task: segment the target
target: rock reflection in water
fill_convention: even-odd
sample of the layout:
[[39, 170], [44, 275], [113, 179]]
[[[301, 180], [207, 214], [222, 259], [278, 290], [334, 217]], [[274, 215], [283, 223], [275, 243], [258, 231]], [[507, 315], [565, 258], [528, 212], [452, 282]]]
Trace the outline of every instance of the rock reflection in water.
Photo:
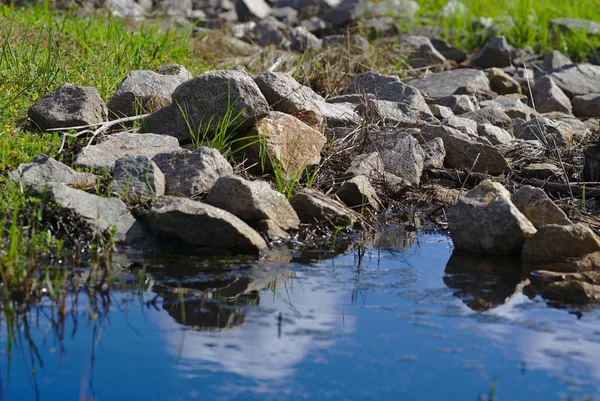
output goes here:
[[495, 308], [505, 303], [516, 294], [520, 292], [528, 282], [520, 272], [520, 262], [516, 260], [454, 251], [447, 264], [445, 270], [444, 283], [450, 288], [455, 290], [454, 295], [462, 300], [470, 308], [479, 313]]

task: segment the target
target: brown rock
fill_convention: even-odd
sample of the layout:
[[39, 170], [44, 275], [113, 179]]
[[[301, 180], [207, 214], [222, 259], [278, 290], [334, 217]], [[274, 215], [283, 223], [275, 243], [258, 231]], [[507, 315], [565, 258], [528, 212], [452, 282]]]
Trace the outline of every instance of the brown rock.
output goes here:
[[553, 203], [543, 190], [527, 185], [520, 188], [512, 197], [512, 201], [517, 208], [526, 216], [537, 229], [550, 224], [567, 225], [572, 224], [564, 212], [557, 205]]

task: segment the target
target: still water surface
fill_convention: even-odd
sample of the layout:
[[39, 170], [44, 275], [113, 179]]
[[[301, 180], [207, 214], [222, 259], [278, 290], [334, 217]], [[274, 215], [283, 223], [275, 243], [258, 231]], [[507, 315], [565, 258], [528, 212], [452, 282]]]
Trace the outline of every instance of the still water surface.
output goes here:
[[[442, 234], [421, 234], [407, 241], [402, 231], [391, 230], [361, 247], [334, 255], [328, 251], [308, 253], [283, 251], [262, 261], [215, 265], [189, 258], [156, 259], [130, 253], [119, 262], [130, 272], [147, 265], [147, 279], [142, 293], [112, 292], [109, 311], [90, 321], [87, 306], [80, 300], [77, 312], [66, 318], [63, 335], [52, 326], [49, 307], [42, 306], [32, 312], [29, 336], [23, 330], [11, 353], [4, 351], [1, 362], [2, 391], [6, 400], [299, 400], [559, 400], [600, 400], [600, 313], [590, 308], [581, 315], [567, 309], [551, 309], [542, 298], [525, 296], [519, 279], [476, 274], [448, 264], [453, 249], [450, 240]], [[3, 324], [1, 342], [6, 350], [8, 334]], [[28, 338], [37, 348], [37, 357], [28, 344]]]

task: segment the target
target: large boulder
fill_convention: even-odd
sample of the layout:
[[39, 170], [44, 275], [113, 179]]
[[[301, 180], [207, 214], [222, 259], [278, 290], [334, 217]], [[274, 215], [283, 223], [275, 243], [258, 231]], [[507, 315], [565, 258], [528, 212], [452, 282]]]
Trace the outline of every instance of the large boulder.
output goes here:
[[165, 237], [178, 239], [187, 244], [209, 253], [227, 252], [236, 254], [245, 253], [258, 253], [267, 248], [267, 244], [257, 232], [236, 216], [226, 211], [204, 203], [181, 197], [166, 196], [159, 199], [148, 213], [148, 224], [151, 230], [157, 234]]
[[439, 98], [449, 96], [455, 93], [460, 87], [469, 87], [477, 90], [490, 91], [490, 82], [485, 72], [473, 69], [456, 69], [428, 75], [422, 78], [412, 80], [407, 83], [432, 98]]
[[206, 72], [178, 86], [173, 93], [171, 104], [153, 113], [142, 121], [141, 131], [174, 136], [181, 142], [188, 142], [205, 136], [210, 139], [215, 135], [224, 135], [229, 134], [238, 129], [251, 128], [257, 121], [268, 113], [269, 109], [267, 102], [250, 74], [239, 70], [227, 71], [218, 70]]
[[517, 208], [511, 201], [509, 191], [500, 184], [486, 180], [458, 200], [456, 204], [447, 212], [449, 230], [456, 250], [493, 254], [519, 254], [526, 240], [536, 233], [536, 229], [532, 224]]
[[130, 202], [148, 202], [163, 196], [165, 192], [165, 177], [156, 164], [146, 156], [126, 156], [116, 160], [115, 164], [111, 189], [122, 198]]
[[28, 110], [28, 116], [36, 126], [43, 130], [81, 126], [101, 123], [106, 121], [108, 112], [106, 105], [95, 88], [89, 87], [76, 86], [68, 83], [65, 83], [33, 104]]
[[14, 182], [26, 187], [30, 187], [50, 183], [61, 183], [85, 187], [94, 185], [98, 177], [93, 174], [78, 172], [66, 165], [44, 154], [40, 154], [33, 159], [30, 163], [22, 163], [14, 170], [9, 173], [9, 179]]
[[525, 185], [512, 195], [512, 201], [517, 208], [526, 216], [537, 229], [545, 226], [551, 224], [567, 225], [572, 224], [564, 212], [557, 205], [553, 203], [543, 190], [531, 186]]
[[233, 174], [233, 169], [227, 161], [216, 148], [201, 147], [193, 151], [182, 149], [155, 155], [152, 159], [163, 173], [166, 181], [166, 194], [171, 195], [195, 196], [209, 191], [217, 180], [221, 177]]

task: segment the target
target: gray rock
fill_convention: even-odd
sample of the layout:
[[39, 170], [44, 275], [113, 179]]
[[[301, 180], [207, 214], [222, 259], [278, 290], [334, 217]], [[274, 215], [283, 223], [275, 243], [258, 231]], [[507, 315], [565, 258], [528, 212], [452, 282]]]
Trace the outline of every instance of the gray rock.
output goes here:
[[458, 115], [470, 112], [479, 110], [480, 108], [476, 97], [472, 95], [451, 95], [449, 96], [431, 100], [434, 102], [447, 107], [451, 110], [453, 114]]
[[537, 115], [536, 111], [521, 101], [521, 99], [515, 95], [508, 95], [504, 96], [499, 96], [493, 100], [479, 102], [482, 108], [493, 107], [499, 108], [512, 119], [519, 118], [528, 120], [532, 117]]
[[596, 66], [591, 64], [572, 64], [554, 71], [548, 75], [563, 91], [569, 98], [572, 98], [579, 95], [584, 95], [592, 93], [597, 93], [600, 86], [600, 66]]
[[410, 0], [385, 0], [377, 3], [371, 2], [367, 2], [367, 8], [370, 15], [377, 17], [385, 17], [391, 14], [392, 12], [393, 18], [405, 21], [413, 21], [420, 8], [420, 6], [418, 2]]
[[546, 55], [543, 60], [542, 67], [545, 72], [550, 72], [564, 67], [573, 63], [568, 57], [564, 55], [561, 52], [554, 50]]
[[530, 186], [526, 185], [521, 187], [518, 191], [513, 194], [511, 199], [513, 203], [537, 229], [545, 226], [551, 224], [568, 225], [573, 223], [567, 217], [563, 210], [553, 203], [543, 190]]
[[431, 42], [430, 39], [424, 36], [406, 36], [401, 39], [394, 51], [405, 57], [407, 63], [413, 68], [419, 68], [441, 66], [446, 59], [442, 54], [438, 52]]
[[436, 104], [430, 104], [429, 107], [434, 117], [435, 117], [441, 120], [445, 118], [453, 116], [454, 114], [451, 108], [449, 107]]
[[555, 149], [555, 143], [559, 147], [568, 147], [572, 144], [573, 138], [573, 133], [568, 125], [556, 122], [544, 117], [537, 117], [527, 121], [516, 119], [514, 121], [514, 134], [516, 138], [528, 140], [538, 140], [542, 142], [547, 149]]
[[457, 89], [468, 86], [475, 89], [490, 91], [490, 83], [488, 77], [483, 71], [472, 69], [456, 69], [433, 74], [422, 78], [409, 81], [408, 84], [416, 88], [423, 93], [434, 99], [449, 96], [455, 93]]
[[437, 137], [421, 145], [425, 156], [424, 165], [424, 169], [435, 169], [442, 168], [446, 156], [446, 152], [442, 138]]
[[286, 34], [287, 28], [285, 24], [270, 16], [259, 21], [253, 29], [253, 34], [256, 39], [256, 43], [261, 47], [265, 47], [271, 45], [277, 45], [286, 46], [289, 42]]
[[[172, 104], [153, 113], [142, 122], [141, 131], [173, 136], [182, 142], [189, 142], [192, 138], [192, 132], [199, 136], [207, 133], [209, 139], [219, 127], [225, 125], [226, 131], [230, 132], [234, 129], [251, 128], [255, 122], [267, 114], [269, 107], [264, 97], [255, 83], [252, 76], [242, 71], [221, 71], [217, 70], [203, 73], [194, 78], [179, 85], [172, 95]], [[235, 118], [234, 122], [229, 120]]]
[[361, 175], [368, 177], [371, 183], [375, 183], [381, 180], [384, 176], [384, 167], [382, 159], [378, 152], [370, 152], [372, 153], [361, 154], [354, 157], [349, 168], [345, 171], [345, 176], [352, 177]]
[[170, 238], [177, 238], [185, 243], [211, 253], [228, 252], [237, 254], [244, 253], [256, 254], [267, 248], [267, 244], [257, 232], [236, 216], [226, 211], [207, 204], [180, 197], [166, 196], [159, 199], [148, 213], [148, 224], [151, 230], [162, 236]]
[[240, 21], [247, 21], [251, 19], [263, 19], [271, 14], [271, 7], [263, 0], [236, 0], [235, 7], [238, 17]]
[[192, 78], [193, 76], [184, 66], [177, 64], [168, 64], [160, 67], [157, 71], [158, 74], [166, 76], [173, 76], [178, 78], [182, 83]]
[[209, 191], [217, 180], [221, 177], [233, 174], [233, 169], [226, 159], [221, 155], [217, 149], [205, 147], [201, 147], [193, 151], [181, 149], [155, 155], [152, 159], [163, 173], [166, 181], [166, 194], [171, 195], [183, 195], [189, 197]]
[[565, 32], [574, 33], [578, 33], [584, 30], [588, 35], [592, 36], [600, 34], [600, 22], [582, 19], [572, 18], [555, 18], [550, 20], [550, 26], [558, 28]]
[[290, 48], [291, 50], [303, 53], [309, 50], [318, 51], [322, 48], [322, 44], [321, 40], [311, 33], [303, 26], [298, 26], [292, 30]]
[[486, 107], [480, 110], [463, 114], [462, 113], [461, 117], [473, 120], [478, 124], [490, 124], [497, 127], [501, 128], [509, 132], [512, 132], [512, 120], [502, 109], [502, 108], [497, 105], [496, 106]]
[[322, 35], [325, 30], [327, 26], [325, 22], [320, 18], [316, 16], [311, 17], [311, 18], [300, 21], [300, 25], [306, 28], [310, 32], [317, 35]]
[[281, 230], [285, 231], [298, 228], [300, 221], [296, 213], [287, 199], [283, 194], [272, 189], [266, 181], [249, 181], [239, 177], [227, 176], [219, 178], [207, 195], [206, 202], [216, 207], [229, 211], [250, 225], [255, 226], [259, 221], [267, 220]]
[[177, 87], [188, 79], [185, 74], [177, 75], [164, 75], [151, 71], [140, 70], [130, 72], [119, 85], [116, 91], [110, 99], [107, 104], [111, 119], [114, 119], [148, 113], [155, 111], [171, 103], [171, 98], [172, 94]]
[[283, 73], [264, 72], [255, 79], [258, 86], [267, 100], [274, 110], [289, 114], [293, 114], [302, 110], [311, 110], [324, 116], [327, 122], [328, 127], [354, 125], [360, 120], [352, 105], [342, 103], [334, 104], [327, 103], [324, 99], [310, 88], [299, 84], [291, 75]]
[[339, 5], [326, 11], [323, 15], [323, 20], [335, 28], [344, 28], [355, 23], [362, 15], [366, 10], [366, 0], [343, 0]]
[[512, 134], [505, 130], [499, 127], [495, 126], [491, 124], [484, 123], [478, 125], [477, 130], [479, 136], [484, 137], [488, 139], [492, 145], [505, 144], [509, 144], [514, 138]]
[[460, 63], [466, 60], [467, 55], [464, 51], [460, 50], [455, 47], [449, 42], [445, 40], [436, 38], [430, 39], [433, 46], [448, 60], [452, 60]]
[[508, 44], [504, 36], [497, 36], [490, 39], [486, 45], [471, 59], [471, 64], [482, 68], [499, 67], [503, 67], [511, 65], [511, 48]]
[[442, 138], [446, 152], [445, 162], [448, 167], [462, 169], [471, 169], [473, 166], [473, 171], [480, 172], [486, 172], [493, 175], [501, 174], [511, 170], [509, 163], [496, 148], [480, 138], [471, 136], [460, 131], [449, 127], [429, 125], [421, 130], [420, 135], [423, 141], [429, 141], [438, 137]]
[[104, 102], [95, 88], [91, 87], [82, 87], [67, 83], [62, 85], [33, 104], [28, 110], [28, 116], [36, 126], [43, 130], [55, 128], [63, 128], [88, 125], [101, 123], [106, 121], [107, 117], [107, 108]]
[[554, 82], [549, 76], [543, 76], [537, 80], [535, 85], [532, 89], [534, 102], [536, 110], [540, 113], [557, 112], [571, 113], [572, 109], [571, 101], [569, 99], [565, 94]]
[[94, 186], [98, 177], [92, 174], [77, 172], [66, 165], [44, 154], [34, 157], [30, 163], [22, 163], [14, 170], [9, 173], [9, 179], [14, 182], [26, 187], [38, 186], [43, 184], [54, 183], [61, 183], [85, 187]]
[[488, 77], [490, 81], [490, 85], [492, 90], [497, 93], [501, 95], [516, 93], [520, 94], [522, 90], [519, 82], [518, 82], [505, 72], [498, 68], [491, 68]]
[[380, 155], [386, 172], [390, 173], [405, 180], [414, 186], [418, 186], [420, 181], [423, 170], [425, 157], [423, 150], [416, 139], [411, 135], [406, 134], [399, 132], [397, 137], [392, 146], [380, 150]]
[[109, 170], [113, 170], [116, 160], [125, 156], [145, 156], [151, 158], [160, 153], [170, 152], [181, 149], [176, 138], [164, 135], [148, 134], [142, 134], [119, 133], [111, 135], [105, 140], [99, 144], [90, 146], [87, 150], [85, 148], [81, 150], [76, 159], [74, 165], [81, 167], [85, 167], [104, 168]]
[[229, 29], [229, 31], [234, 38], [241, 39], [252, 32], [254, 30], [256, 26], [256, 22], [252, 21], [248, 21], [248, 22], [236, 24], [232, 25]]
[[341, 203], [328, 197], [321, 192], [311, 189], [305, 189], [295, 194], [290, 200], [290, 202], [301, 220], [301, 222], [309, 224], [322, 223], [326, 224], [330, 229], [334, 229], [338, 226], [344, 227], [353, 225], [357, 221], [358, 217], [356, 213]]
[[271, 9], [270, 15], [282, 22], [288, 25], [295, 25], [298, 21], [299, 11], [291, 7], [277, 7]]
[[521, 173], [526, 177], [532, 177], [541, 179], [545, 179], [562, 175], [562, 170], [557, 166], [553, 164], [549, 163], [532, 163], [521, 168]]
[[449, 230], [456, 250], [492, 254], [519, 254], [527, 240], [537, 232], [532, 224], [517, 208], [511, 201], [509, 192], [501, 184], [486, 180], [458, 200], [456, 204], [448, 210], [447, 215]]
[[478, 124], [474, 120], [460, 117], [456, 116], [452, 116], [442, 121], [442, 125], [448, 126], [459, 130], [473, 137], [478, 135]]
[[600, 85], [598, 88], [599, 93], [592, 93], [585, 95], [575, 96], [572, 101], [574, 114], [579, 117], [600, 117]]
[[558, 112], [554, 112], [552, 113], [548, 113], [543, 116], [559, 124], [563, 124], [570, 128], [573, 135], [574, 140], [580, 142], [586, 137], [590, 134], [590, 127], [587, 126], [586, 123], [571, 114], [560, 113]]
[[368, 206], [377, 212], [380, 208], [380, 201], [375, 190], [371, 185], [369, 180], [366, 176], [360, 175], [352, 178], [344, 183], [336, 192], [336, 196], [349, 207], [356, 209], [361, 209]]
[[132, 0], [106, 0], [105, 6], [112, 16], [116, 18], [126, 18], [134, 20], [139, 20], [144, 18], [146, 10], [139, 4]]
[[165, 15], [171, 17], [190, 17], [192, 14], [193, 5], [192, 4], [192, 0], [162, 0], [159, 4], [161, 12]]
[[159, 198], [165, 194], [165, 177], [156, 164], [146, 156], [125, 156], [116, 160], [114, 169], [113, 180], [110, 188], [122, 198], [129, 202], [138, 203], [144, 203]]
[[339, 34], [337, 35], [330, 35], [323, 37], [323, 47], [325, 48], [339, 46], [344, 46], [344, 48], [348, 49], [351, 54], [360, 54], [366, 57], [368, 57], [370, 53], [369, 44], [368, 40], [364, 37], [359, 35], [353, 34], [348, 35], [346, 34]]
[[144, 238], [143, 228], [129, 212], [126, 205], [121, 200], [114, 198], [106, 198], [91, 194], [82, 190], [71, 188], [62, 183], [53, 183], [36, 188], [35, 194], [59, 205], [63, 208], [76, 215], [86, 223], [93, 234], [107, 234], [115, 229], [113, 238], [116, 242], [133, 243]]

